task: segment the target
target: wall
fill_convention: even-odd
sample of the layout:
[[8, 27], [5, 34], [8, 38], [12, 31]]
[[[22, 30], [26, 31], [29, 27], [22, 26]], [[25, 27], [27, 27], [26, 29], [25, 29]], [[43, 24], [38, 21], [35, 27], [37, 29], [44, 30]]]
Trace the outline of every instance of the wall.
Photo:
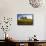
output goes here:
[[[36, 34], [38, 39], [40, 40], [44, 40], [45, 38], [45, 33], [46, 35], [45, 30], [46, 30], [45, 27], [46, 27], [45, 24], [45, 17], [46, 13], [45, 15], [46, 9], [46, 8], [42, 7], [38, 8], [35, 8], [31, 7], [28, 0], [0, 0], [0, 20], [2, 16], [3, 19], [4, 16], [8, 17], [12, 17], [13, 19], [12, 25], [10, 31], [7, 32], [11, 35], [13, 35], [10, 37], [14, 37], [14, 40], [16, 37], [16, 40], [26, 40], [30, 38], [28, 37], [32, 37], [35, 33]], [[34, 19], [33, 22], [34, 20], [34, 25], [26, 26], [18, 26], [17, 23], [17, 14], [19, 13], [23, 13], [34, 14]], [[1, 31], [0, 30], [0, 35], [2, 35], [2, 33], [5, 34]], [[4, 39], [4, 37], [0, 36], [0, 39]]]

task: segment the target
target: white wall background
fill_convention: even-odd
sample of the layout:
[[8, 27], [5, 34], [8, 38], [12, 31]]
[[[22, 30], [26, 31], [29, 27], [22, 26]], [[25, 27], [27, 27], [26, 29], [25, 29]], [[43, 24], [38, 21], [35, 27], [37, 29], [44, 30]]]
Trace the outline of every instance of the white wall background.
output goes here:
[[[26, 40], [30, 38], [28, 37], [32, 37], [35, 33], [36, 34], [38, 39], [41, 40], [46, 40], [46, 32], [45, 34], [46, 30], [46, 27], [45, 29], [46, 25], [46, 19], [45, 21], [46, 15], [46, 9], [44, 5], [44, 7], [36, 8], [31, 7], [28, 0], [0, 0], [0, 18], [1, 20], [4, 16], [8, 17], [12, 17], [13, 19], [12, 26], [10, 30], [10, 31], [7, 32], [9, 33], [13, 36], [11, 37], [14, 37], [14, 39], [19, 40]], [[34, 25], [26, 26], [18, 26], [17, 23], [17, 14], [20, 13], [21, 15], [21, 13], [34, 14]], [[3, 34], [4, 34], [3, 31], [2, 32], [0, 28], [0, 39], [4, 39]]]

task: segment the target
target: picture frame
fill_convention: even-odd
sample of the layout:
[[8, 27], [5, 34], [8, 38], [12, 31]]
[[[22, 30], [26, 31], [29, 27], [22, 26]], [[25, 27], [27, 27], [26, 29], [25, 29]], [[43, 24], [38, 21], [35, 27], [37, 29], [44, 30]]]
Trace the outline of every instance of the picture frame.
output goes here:
[[33, 14], [17, 14], [17, 25], [33, 25]]

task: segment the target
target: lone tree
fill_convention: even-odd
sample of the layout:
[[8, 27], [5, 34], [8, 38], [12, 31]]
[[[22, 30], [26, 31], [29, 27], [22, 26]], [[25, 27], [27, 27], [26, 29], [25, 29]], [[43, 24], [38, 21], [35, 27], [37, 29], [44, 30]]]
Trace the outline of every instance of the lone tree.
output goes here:
[[23, 16], [19, 19], [27, 19], [27, 17], [23, 17]]

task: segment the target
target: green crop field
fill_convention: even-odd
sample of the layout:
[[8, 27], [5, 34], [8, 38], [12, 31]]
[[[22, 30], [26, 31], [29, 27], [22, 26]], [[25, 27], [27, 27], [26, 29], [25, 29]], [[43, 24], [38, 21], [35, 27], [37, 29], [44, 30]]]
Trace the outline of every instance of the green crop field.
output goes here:
[[32, 25], [33, 24], [33, 20], [31, 19], [19, 19], [21, 20], [17, 20], [17, 24], [20, 25]]

